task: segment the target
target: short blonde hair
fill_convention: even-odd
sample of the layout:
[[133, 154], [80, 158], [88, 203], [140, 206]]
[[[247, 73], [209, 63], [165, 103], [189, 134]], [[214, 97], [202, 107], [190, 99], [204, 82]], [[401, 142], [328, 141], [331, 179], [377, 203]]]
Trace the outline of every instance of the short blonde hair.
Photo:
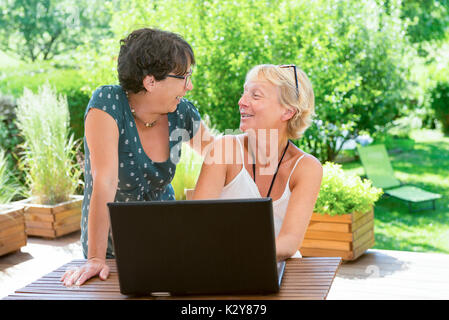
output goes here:
[[245, 84], [252, 79], [264, 79], [275, 85], [278, 89], [279, 94], [278, 96], [280, 104], [286, 108], [295, 112], [294, 116], [288, 121], [287, 132], [290, 139], [297, 139], [301, 137], [305, 131], [310, 125], [312, 121], [312, 116], [314, 116], [315, 100], [312, 85], [308, 77], [300, 68], [296, 67], [297, 73], [299, 97], [296, 89], [296, 85], [294, 71], [294, 67], [282, 67], [270, 64], [264, 64], [253, 67], [248, 73], [246, 77]]

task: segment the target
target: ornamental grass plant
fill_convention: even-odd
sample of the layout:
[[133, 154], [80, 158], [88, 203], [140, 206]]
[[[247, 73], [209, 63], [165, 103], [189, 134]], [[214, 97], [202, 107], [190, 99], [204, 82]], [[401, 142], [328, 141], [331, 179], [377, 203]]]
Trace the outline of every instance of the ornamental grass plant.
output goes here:
[[18, 101], [17, 112], [17, 125], [24, 139], [23, 152], [21, 158], [21, 167], [26, 173], [26, 182], [31, 196], [36, 197], [35, 203], [50, 205], [68, 201], [80, 183], [81, 170], [75, 159], [76, 152], [80, 146], [80, 141], [76, 141], [73, 134], [69, 133], [69, 111], [66, 97], [58, 94], [49, 84], [45, 84], [35, 93], [25, 88], [23, 95]]
[[368, 212], [374, 204], [380, 197], [383, 193], [382, 189], [372, 186], [371, 181], [367, 179], [362, 180], [359, 176], [347, 174], [343, 170], [341, 165], [330, 162], [326, 162], [323, 166], [323, 176], [320, 191], [315, 206], [314, 212], [321, 214], [326, 214], [331, 216], [347, 214], [358, 212]]

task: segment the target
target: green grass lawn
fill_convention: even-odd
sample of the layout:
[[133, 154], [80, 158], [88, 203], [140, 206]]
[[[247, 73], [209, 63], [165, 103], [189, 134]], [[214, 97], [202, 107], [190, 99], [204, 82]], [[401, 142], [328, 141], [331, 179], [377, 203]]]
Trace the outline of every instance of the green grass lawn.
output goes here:
[[[407, 203], [395, 199], [382, 197], [375, 205], [375, 239], [376, 243], [374, 248], [396, 250], [423, 252], [432, 252], [449, 253], [449, 137], [444, 137], [440, 132], [432, 130], [418, 130], [412, 132], [408, 140], [404, 139], [390, 140], [387, 145], [391, 161], [397, 178], [407, 184], [412, 184], [429, 191], [442, 194], [442, 199], [437, 200], [435, 211], [431, 210], [409, 213]], [[343, 164], [343, 169], [349, 173], [360, 175], [365, 174], [359, 161]]]

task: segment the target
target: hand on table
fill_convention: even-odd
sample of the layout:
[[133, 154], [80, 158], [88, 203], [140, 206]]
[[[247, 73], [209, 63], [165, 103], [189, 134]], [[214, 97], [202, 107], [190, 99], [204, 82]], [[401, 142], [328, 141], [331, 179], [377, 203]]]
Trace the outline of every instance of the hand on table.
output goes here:
[[64, 285], [68, 287], [74, 285], [79, 286], [86, 282], [89, 279], [95, 276], [99, 275], [101, 280], [106, 280], [109, 275], [109, 268], [106, 264], [105, 259], [93, 258], [88, 260], [85, 264], [78, 268], [74, 269], [67, 270], [61, 278], [60, 281], [64, 282]]

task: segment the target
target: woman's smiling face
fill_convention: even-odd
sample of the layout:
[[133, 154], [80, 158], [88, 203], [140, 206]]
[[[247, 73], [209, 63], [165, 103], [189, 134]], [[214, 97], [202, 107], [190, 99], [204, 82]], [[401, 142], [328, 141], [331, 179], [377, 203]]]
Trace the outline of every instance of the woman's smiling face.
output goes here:
[[[162, 81], [158, 81], [157, 90], [153, 91], [153, 93], [158, 100], [159, 109], [158, 111], [162, 113], [174, 112], [177, 108], [177, 106], [180, 102], [182, 97], [184, 97], [187, 92], [193, 89], [193, 84], [191, 78], [187, 83], [186, 87], [186, 80], [176, 78], [168, 77]], [[190, 72], [192, 70], [189, 68]]]
[[281, 117], [286, 109], [279, 103], [277, 87], [273, 84], [266, 80], [258, 79], [254, 79], [245, 83], [244, 87], [244, 91], [238, 103], [241, 117], [240, 118], [240, 129], [242, 132], [246, 132], [250, 129], [255, 131], [259, 129], [279, 129], [282, 124]]

